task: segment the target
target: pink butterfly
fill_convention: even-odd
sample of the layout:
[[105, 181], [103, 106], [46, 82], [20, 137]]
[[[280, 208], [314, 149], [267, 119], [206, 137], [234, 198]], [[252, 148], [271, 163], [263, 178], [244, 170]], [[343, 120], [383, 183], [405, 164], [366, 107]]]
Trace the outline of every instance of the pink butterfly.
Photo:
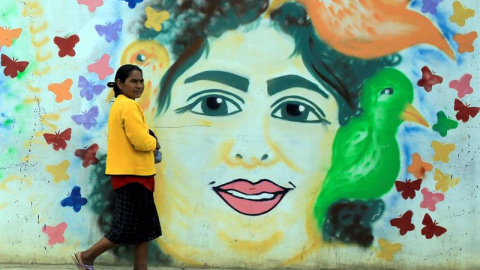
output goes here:
[[440, 202], [444, 200], [444, 194], [442, 193], [438, 193], [430, 192], [426, 187], [421, 190], [421, 192], [423, 195], [423, 200], [420, 204], [421, 209], [422, 208], [426, 208], [433, 212], [434, 211], [436, 210], [436, 203]]
[[87, 68], [89, 72], [93, 72], [97, 74], [100, 80], [104, 80], [107, 76], [113, 74], [114, 71], [109, 65], [110, 56], [108, 54], [104, 54], [96, 63], [92, 64], [90, 64]]
[[45, 224], [42, 229], [42, 233], [43, 231], [49, 238], [48, 244], [52, 246], [57, 243], [64, 243], [65, 239], [63, 235], [67, 227], [67, 223], [66, 222], [62, 222], [56, 226], [48, 226]]
[[465, 74], [458, 80], [454, 80], [449, 83], [449, 87], [457, 91], [458, 91], [458, 96], [459, 98], [463, 98], [466, 94], [470, 94], [473, 93], [473, 89], [470, 85], [470, 82], [472, 78], [472, 74]]
[[98, 7], [102, 6], [103, 4], [103, 0], [77, 0], [78, 4], [82, 4], [88, 6], [89, 11], [93, 13], [96, 9]]

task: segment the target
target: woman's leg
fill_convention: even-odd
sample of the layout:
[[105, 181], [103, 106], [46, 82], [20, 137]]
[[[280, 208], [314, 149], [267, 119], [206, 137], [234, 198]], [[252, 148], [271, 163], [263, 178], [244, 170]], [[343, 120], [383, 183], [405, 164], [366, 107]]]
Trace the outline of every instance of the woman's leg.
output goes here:
[[117, 246], [118, 245], [114, 243], [109, 240], [105, 237], [98, 241], [98, 242], [88, 249], [82, 252], [79, 252], [75, 254], [79, 262], [86, 265], [93, 265], [95, 259], [106, 251], [112, 248]]
[[141, 242], [143, 243], [139, 243], [134, 246], [134, 270], [147, 270], [147, 260], [148, 256], [149, 242]]

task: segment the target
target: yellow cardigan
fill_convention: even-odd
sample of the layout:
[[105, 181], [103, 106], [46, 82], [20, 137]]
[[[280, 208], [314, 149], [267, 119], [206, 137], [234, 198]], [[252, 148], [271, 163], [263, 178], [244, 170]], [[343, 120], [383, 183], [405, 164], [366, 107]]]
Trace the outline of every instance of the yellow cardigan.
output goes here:
[[118, 95], [114, 102], [110, 110], [108, 122], [108, 142], [106, 166], [106, 175], [125, 175], [148, 176], [155, 175], [154, 156], [153, 152], [156, 147], [156, 139], [149, 134], [149, 128], [146, 123], [145, 117], [141, 108], [134, 100], [130, 99], [123, 95]]

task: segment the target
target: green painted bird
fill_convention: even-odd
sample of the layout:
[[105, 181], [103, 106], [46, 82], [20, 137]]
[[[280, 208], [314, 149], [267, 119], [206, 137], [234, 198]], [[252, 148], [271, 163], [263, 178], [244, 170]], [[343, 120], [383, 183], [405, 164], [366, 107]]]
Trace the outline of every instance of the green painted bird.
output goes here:
[[351, 119], [348, 124], [339, 128], [335, 137], [333, 145], [332, 164], [315, 203], [314, 213], [320, 229], [323, 226], [326, 214], [331, 204], [341, 199], [357, 199], [366, 200], [379, 198], [390, 190], [393, 186], [400, 169], [400, 152], [396, 137], [397, 129], [403, 121], [411, 121], [419, 123], [428, 127], [428, 123], [411, 104], [414, 97], [413, 86], [409, 79], [399, 70], [392, 68], [385, 68], [366, 80], [362, 89], [360, 102], [363, 113], [358, 117]]

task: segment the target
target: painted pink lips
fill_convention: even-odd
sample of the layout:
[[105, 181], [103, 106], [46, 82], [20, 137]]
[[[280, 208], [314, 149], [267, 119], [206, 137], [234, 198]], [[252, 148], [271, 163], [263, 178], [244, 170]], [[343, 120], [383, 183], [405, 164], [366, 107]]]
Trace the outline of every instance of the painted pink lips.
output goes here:
[[289, 190], [289, 189], [279, 186], [269, 180], [262, 180], [254, 184], [247, 180], [243, 179], [238, 179], [220, 186], [212, 188], [229, 206], [238, 212], [247, 215], [262, 215], [272, 210], [282, 199]]

